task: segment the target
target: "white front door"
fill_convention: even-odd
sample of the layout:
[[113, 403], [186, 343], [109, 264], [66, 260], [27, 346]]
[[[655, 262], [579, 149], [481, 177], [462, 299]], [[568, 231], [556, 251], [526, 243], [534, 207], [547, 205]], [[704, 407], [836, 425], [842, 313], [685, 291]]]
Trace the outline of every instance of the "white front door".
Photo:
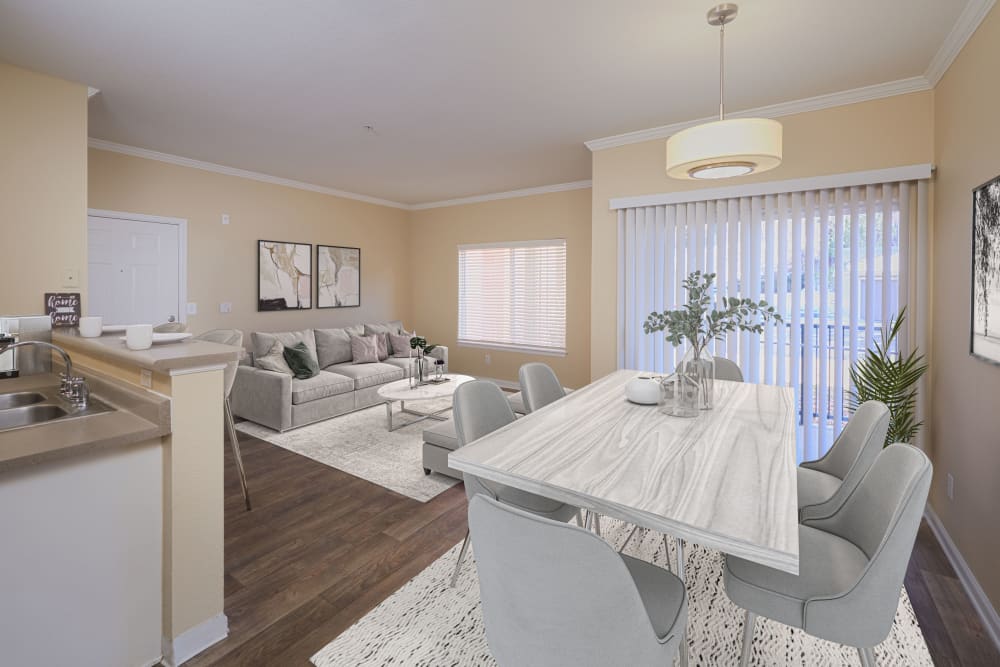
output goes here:
[[135, 220], [90, 216], [88, 222], [89, 315], [101, 316], [105, 324], [122, 325], [139, 323], [157, 325], [165, 322], [180, 320], [179, 268], [180, 264], [179, 229], [178, 225]]

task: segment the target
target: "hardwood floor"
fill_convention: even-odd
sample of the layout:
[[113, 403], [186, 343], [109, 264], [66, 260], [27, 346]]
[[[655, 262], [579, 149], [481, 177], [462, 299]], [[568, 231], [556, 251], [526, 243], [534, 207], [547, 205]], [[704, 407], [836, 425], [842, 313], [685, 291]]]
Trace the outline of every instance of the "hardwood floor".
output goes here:
[[[194, 667], [213, 665], [308, 666], [308, 658], [459, 541], [466, 531], [466, 503], [462, 485], [455, 486], [424, 504], [241, 433], [242, 450], [254, 506], [253, 512], [246, 513], [228, 445], [226, 450], [225, 609], [231, 630], [228, 638], [185, 664]], [[926, 524], [921, 527], [905, 583], [936, 665], [1000, 665], [1000, 656], [985, 634], [962, 586]]]

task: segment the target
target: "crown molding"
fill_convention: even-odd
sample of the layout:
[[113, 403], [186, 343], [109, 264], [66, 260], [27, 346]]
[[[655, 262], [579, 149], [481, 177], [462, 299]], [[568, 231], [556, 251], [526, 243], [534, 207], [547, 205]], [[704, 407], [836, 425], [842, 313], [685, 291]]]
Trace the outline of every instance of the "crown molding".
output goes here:
[[425, 203], [410, 205], [408, 210], [422, 210], [508, 199], [590, 188], [592, 184], [592, 180], [577, 181], [508, 191]]
[[924, 75], [932, 86], [936, 86], [947, 70], [993, 7], [996, 0], [968, 0], [964, 8], [952, 29], [931, 61]]
[[[740, 111], [727, 114], [727, 118], [740, 118], [757, 117], [774, 118], [890, 97], [898, 95], [929, 90], [933, 87], [925, 76], [917, 76], [878, 84]], [[656, 127], [587, 141], [585, 144], [592, 152], [656, 139], [665, 139], [681, 130], [718, 119], [713, 116]]]
[[247, 179], [359, 201], [371, 204], [406, 210], [410, 210], [411, 206], [406, 204], [289, 179], [193, 159], [94, 138], [88, 138], [88, 146], [92, 148], [208, 171]]

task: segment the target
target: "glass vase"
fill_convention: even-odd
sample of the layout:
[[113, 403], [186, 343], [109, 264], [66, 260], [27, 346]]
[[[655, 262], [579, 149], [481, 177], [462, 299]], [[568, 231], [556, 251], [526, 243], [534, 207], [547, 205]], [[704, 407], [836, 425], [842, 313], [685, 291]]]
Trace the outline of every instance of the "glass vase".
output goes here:
[[679, 370], [661, 381], [661, 397], [660, 408], [661, 412], [677, 417], [690, 418], [696, 417], [700, 413], [701, 399], [701, 384], [698, 378], [694, 377], [688, 373]]
[[714, 359], [706, 349], [698, 351], [693, 346], [688, 348], [677, 367], [677, 371], [687, 376], [699, 386], [699, 409], [705, 410], [714, 408], [714, 396], [715, 364]]

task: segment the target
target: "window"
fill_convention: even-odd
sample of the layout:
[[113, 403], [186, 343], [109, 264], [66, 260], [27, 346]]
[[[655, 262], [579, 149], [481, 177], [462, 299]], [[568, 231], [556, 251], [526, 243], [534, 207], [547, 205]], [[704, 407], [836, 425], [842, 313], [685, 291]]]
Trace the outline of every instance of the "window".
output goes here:
[[468, 245], [458, 247], [459, 282], [458, 345], [465, 346], [508, 349], [561, 356], [565, 354], [566, 302], [566, 243], [564, 239]]
[[[780, 312], [785, 323], [766, 327], [763, 334], [733, 333], [713, 344], [711, 352], [738, 362], [747, 381], [795, 387], [798, 406], [799, 460], [818, 458], [827, 451], [849, 417], [845, 390], [850, 387], [849, 368], [880, 335], [883, 324], [909, 302], [910, 243], [924, 199], [918, 196], [918, 182], [900, 182], [619, 208], [619, 367], [670, 373], [684, 350], [665, 345], [664, 334], [644, 335], [641, 324], [649, 312], [676, 308], [686, 300], [681, 280], [695, 269], [716, 273], [717, 294], [765, 300]], [[906, 349], [909, 337], [904, 327], [900, 343]]]

